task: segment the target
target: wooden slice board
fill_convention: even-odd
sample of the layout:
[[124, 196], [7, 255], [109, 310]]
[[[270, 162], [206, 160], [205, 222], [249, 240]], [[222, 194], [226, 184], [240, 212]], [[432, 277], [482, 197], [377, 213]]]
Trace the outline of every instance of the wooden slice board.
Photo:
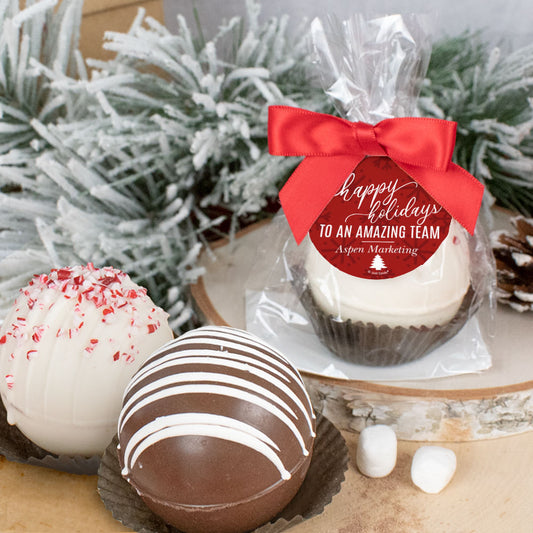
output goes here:
[[[521, 433], [533, 429], [533, 359], [532, 355], [533, 335], [533, 315], [519, 313], [500, 306], [497, 310], [494, 335], [490, 345], [493, 367], [483, 372], [429, 380], [397, 382], [375, 382], [335, 379], [302, 372], [316, 408], [342, 429], [359, 431], [369, 424], [383, 423], [393, 427], [400, 439], [424, 441], [465, 441], [494, 438]], [[232, 242], [222, 241], [215, 244], [208, 253], [203, 254], [201, 261], [206, 270], [205, 274], [192, 288], [192, 294], [199, 310], [209, 323], [245, 328], [244, 283], [254, 265], [257, 243], [268, 238], [269, 225], [264, 223], [248, 228]]]

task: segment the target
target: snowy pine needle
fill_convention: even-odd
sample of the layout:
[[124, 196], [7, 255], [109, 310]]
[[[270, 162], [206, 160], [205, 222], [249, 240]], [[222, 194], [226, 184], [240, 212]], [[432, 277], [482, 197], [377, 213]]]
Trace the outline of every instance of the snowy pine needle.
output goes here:
[[[196, 266], [206, 230], [222, 221], [205, 213], [211, 206], [221, 207], [237, 220], [238, 216], [261, 212], [296, 162], [269, 158], [266, 147], [267, 108], [271, 104], [303, 105], [321, 111], [327, 104], [319, 93], [306, 84], [309, 74], [304, 41], [290, 41], [286, 32], [287, 18], [274, 18], [264, 24], [258, 24], [256, 3], [250, 3], [248, 17], [229, 20], [211, 42], [197, 44], [182, 17], [176, 36], [141, 11], [128, 34], [107, 33], [105, 47], [118, 53], [114, 61], [88, 61], [93, 70], [91, 76], [67, 74], [65, 54], [58, 60], [54, 43], [34, 52], [33, 61], [20, 70], [31, 69], [33, 86], [46, 88], [45, 98], [37, 96], [34, 108], [22, 116], [18, 108], [9, 115], [24, 125], [19, 143], [6, 150], [0, 177], [5, 190], [0, 196], [0, 295], [0, 306], [5, 313], [17, 290], [32, 274], [75, 263], [109, 264], [128, 272], [135, 281], [147, 287], [152, 298], [171, 314], [171, 326], [177, 331], [189, 325], [193, 315], [187, 288], [203, 272]], [[55, 27], [68, 28], [67, 35], [74, 35], [80, 22], [67, 7], [56, 16]], [[45, 19], [29, 11], [19, 13], [13, 5], [13, 11], [4, 15], [5, 24], [13, 24], [12, 17], [22, 18], [43, 29]], [[222, 56], [218, 48], [223, 41], [232, 43], [232, 57]], [[41, 113], [44, 108], [55, 111], [57, 120], [45, 120]], [[2, 121], [7, 137], [13, 138], [14, 132]], [[62, 6], [77, 3], [64, 0]], [[61, 33], [49, 33], [59, 40]]]
[[527, 214], [533, 214], [533, 138], [531, 133], [533, 126], [533, 46], [525, 47], [504, 56], [499, 48], [490, 46], [476, 34], [465, 34], [458, 37], [444, 39], [434, 46], [424, 90], [420, 102], [421, 114], [457, 121], [458, 125], [456, 146], [454, 156], [456, 162], [485, 183], [488, 189], [496, 201], [507, 208]]
[[[300, 31], [286, 31], [294, 22], [283, 16], [259, 23], [259, 3], [248, 0], [246, 15], [222, 22], [218, 34], [208, 42], [196, 39], [183, 18], [179, 17], [176, 35], [140, 10], [127, 34], [107, 32], [104, 47], [117, 53], [112, 61], [87, 60], [88, 70], [77, 48], [82, 0], [63, 0], [54, 12], [55, 0], [30, 1], [22, 12], [17, 0], [0, 0], [0, 318], [32, 275], [57, 267], [89, 262], [119, 268], [148, 289], [151, 297], [171, 314], [171, 324], [176, 332], [196, 324], [187, 286], [202, 274], [197, 259], [209, 235], [238, 230], [239, 221], [264, 217], [266, 209], [298, 161], [293, 158], [272, 158], [267, 151], [267, 108], [273, 104], [292, 105], [320, 112], [332, 112], [332, 105], [315, 83], [303, 26]], [[437, 46], [421, 106], [425, 114], [459, 121], [457, 162], [487, 182], [492, 193], [506, 203], [533, 208], [531, 112], [530, 102], [533, 49], [526, 49], [502, 58], [468, 35], [458, 40], [447, 40]]]

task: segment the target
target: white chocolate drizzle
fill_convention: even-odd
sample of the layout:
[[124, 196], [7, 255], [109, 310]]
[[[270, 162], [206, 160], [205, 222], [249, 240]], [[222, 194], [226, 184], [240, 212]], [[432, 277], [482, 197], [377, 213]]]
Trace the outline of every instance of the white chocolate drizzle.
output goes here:
[[[124, 403], [118, 423], [119, 436], [130, 421], [135, 426], [134, 415], [151, 406], [157, 414], [157, 403], [181, 395], [212, 395], [234, 399], [263, 410], [287, 427], [298, 443], [304, 457], [310, 455], [305, 443], [314, 433], [312, 408], [299, 373], [282, 355], [246, 332], [222, 327], [204, 327], [187, 333], [163, 346], [148, 358], [145, 364], [133, 378], [124, 394]], [[234, 442], [251, 449], [267, 458], [278, 470], [282, 479], [290, 479], [290, 474], [281, 459], [280, 446], [254, 426], [236, 418], [208, 412], [161, 414], [135, 430], [127, 442], [123, 444], [123, 475], [127, 476], [143, 452], [164, 439], [194, 435], [221, 439]], [[299, 420], [306, 421], [304, 425], [295, 423]]]
[[[254, 365], [237, 362], [232, 360], [232, 354], [210, 350], [204, 350], [190, 351], [186, 350], [170, 354], [166, 356], [161, 368], [168, 368], [172, 366], [189, 365], [207, 365], [222, 366], [248, 372], [260, 378], [274, 386], [289, 397], [297, 405], [305, 419], [311, 432], [313, 427], [310, 414], [298, 396], [284, 383], [271, 374], [255, 367]], [[127, 389], [126, 395], [144, 379], [159, 371], [158, 365], [154, 364], [147, 373], [144, 366], [136, 377], [134, 377]], [[170, 376], [170, 380], [161, 380], [160, 386], [170, 385], [175, 376]], [[224, 381], [226, 375], [222, 374], [218, 374], [220, 381]], [[196, 358], [194, 354], [200, 355]]]
[[[185, 394], [212, 394], [225, 396], [242, 400], [256, 405], [265, 409], [275, 416], [289, 428], [297, 439], [302, 449], [302, 453], [306, 456], [310, 453], [305, 447], [303, 438], [293, 421], [282, 411], [270, 402], [254, 394], [231, 387], [216, 385], [193, 384], [165, 388], [142, 400], [136, 405], [136, 409], [140, 409], [153, 401], [155, 401], [173, 396]], [[131, 416], [132, 411], [122, 419], [121, 428]]]
[[290, 479], [291, 475], [285, 468], [275, 451], [279, 451], [277, 445], [263, 433], [251, 426], [232, 418], [203, 413], [184, 413], [157, 418], [137, 431], [129, 441], [124, 452], [124, 464], [126, 465], [122, 471], [122, 475], [126, 476], [129, 471], [127, 464], [134, 464], [142, 453], [152, 445], [166, 438], [195, 435], [212, 437], [230, 441], [249, 447], [262, 454], [274, 464], [281, 474], [282, 479]]

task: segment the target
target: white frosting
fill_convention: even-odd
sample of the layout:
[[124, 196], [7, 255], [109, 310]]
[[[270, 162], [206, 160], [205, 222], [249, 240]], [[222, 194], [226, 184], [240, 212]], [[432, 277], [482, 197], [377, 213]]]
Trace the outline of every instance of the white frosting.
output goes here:
[[[137, 408], [138, 410], [152, 402], [165, 398], [186, 394], [212, 394], [220, 396], [225, 396], [238, 399], [258, 406], [269, 412], [276, 417], [290, 429], [300, 444], [303, 454], [308, 456], [309, 452], [306, 448], [301, 435], [292, 420], [281, 410], [270, 401], [264, 399], [257, 395], [227, 386], [200, 384], [189, 384], [181, 386], [166, 388], [157, 392], [150, 397], [139, 401]], [[124, 425], [132, 414], [127, 414], [120, 423], [120, 428]], [[294, 411], [290, 413], [295, 417]], [[268, 400], [272, 400], [271, 395]], [[264, 388], [263, 391], [268, 392]]]
[[346, 274], [330, 264], [309, 241], [305, 264], [308, 279], [313, 296], [319, 307], [340, 320], [360, 321], [377, 325], [400, 326], [406, 327], [424, 325], [430, 327], [448, 322], [457, 312], [470, 284], [469, 257], [467, 238], [465, 233], [458, 223], [452, 220], [449, 233], [435, 253], [422, 265], [410, 272], [394, 278], [374, 280], [360, 278]]
[[[226, 331], [222, 328], [217, 328], [216, 332], [217, 338], [217, 345], [228, 350], [237, 349], [243, 346], [240, 343], [244, 342], [251, 343], [247, 350], [247, 352], [268, 362], [268, 364], [262, 366], [274, 366], [286, 374], [305, 392], [305, 389], [300, 375], [294, 366], [287, 364], [287, 359], [278, 351], [273, 347], [265, 343], [244, 330], [237, 330]], [[205, 334], [210, 332], [214, 328], [207, 326], [205, 327], [189, 331], [180, 337], [180, 342], [185, 338], [188, 345], [202, 344]], [[307, 406], [312, 410], [310, 402]], [[237, 335], [233, 331], [238, 331]]]
[[[172, 394], [184, 394], [189, 392], [182, 392], [189, 389], [185, 384], [177, 387], [168, 387], [179, 382], [183, 384], [200, 382], [221, 383], [230, 385], [237, 391], [238, 387], [247, 389], [266, 397], [273, 403], [279, 406], [296, 419], [297, 417], [295, 411], [291, 408], [277, 396], [267, 389], [247, 380], [227, 374], [222, 376], [218, 373], [198, 372], [181, 372], [181, 373], [163, 378], [147, 384], [129, 398], [124, 405], [119, 418], [118, 431], [122, 430], [125, 424], [132, 414], [153, 401], [168, 397]], [[152, 396], [142, 399], [148, 392]], [[162, 387], [166, 387], [163, 391], [157, 392]], [[216, 387], [212, 386], [210, 390], [214, 391]], [[135, 404], [135, 410], [129, 409]], [[209, 392], [206, 388], [202, 392]]]
[[[224, 359], [213, 361], [213, 351], [199, 348], [197, 349], [180, 350], [181, 358], [177, 362], [173, 353], [168, 354], [152, 362], [148, 361], [135, 377], [135, 380], [130, 383], [125, 392], [126, 395], [135, 385], [135, 383], [156, 371], [180, 364], [193, 364], [197, 363], [212, 364], [222, 363], [235, 368], [246, 368], [245, 364], [253, 364], [261, 369], [273, 372], [281, 379], [288, 383], [289, 379], [281, 372], [278, 367], [274, 367], [266, 362], [245, 355], [224, 351], [217, 352], [217, 355], [222, 354]], [[185, 360], [185, 358], [190, 358], [190, 360]], [[204, 358], [209, 357], [209, 359]]]
[[103, 452], [115, 433], [124, 389], [134, 373], [155, 349], [173, 337], [165, 312], [154, 305], [144, 289], [135, 284], [126, 274], [112, 268], [96, 269], [89, 265], [53, 271], [49, 274], [36, 277], [22, 291], [0, 327], [0, 393], [7, 410], [9, 423], [14, 424], [32, 441], [52, 453], [89, 456]]
[[[264, 410], [287, 427], [301, 448], [302, 457], [310, 454], [305, 444], [314, 435], [312, 407], [299, 373], [283, 356], [255, 337], [239, 330], [222, 327], [204, 327], [185, 334], [157, 350], [146, 362], [145, 366], [134, 376], [124, 394], [124, 403], [118, 423], [119, 437], [130, 421], [134, 425], [134, 415], [174, 396], [190, 394], [223, 397], [237, 399], [243, 403], [243, 409], [236, 410], [236, 415], [245, 417], [250, 406]], [[290, 473], [281, 458], [280, 446], [244, 419], [232, 418], [214, 413], [201, 413], [195, 412], [160, 416], [133, 431], [132, 436], [123, 445], [123, 475], [127, 476], [144, 451], [164, 439], [187, 435], [205, 436], [232, 441], [251, 449], [267, 458], [279, 471], [282, 479], [290, 479]], [[291, 383], [302, 391], [297, 394], [290, 388]], [[163, 376], [156, 379], [149, 379], [160, 372]], [[243, 372], [253, 378], [249, 380], [241, 376]]]

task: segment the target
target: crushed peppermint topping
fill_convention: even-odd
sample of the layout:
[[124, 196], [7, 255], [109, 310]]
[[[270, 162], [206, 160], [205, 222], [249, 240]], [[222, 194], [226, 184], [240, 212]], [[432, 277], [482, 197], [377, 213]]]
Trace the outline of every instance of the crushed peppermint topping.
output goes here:
[[[35, 312], [53, 308], [56, 302], [63, 298], [73, 301], [73, 316], [70, 328], [67, 324], [49, 333], [58, 338], [65, 337], [70, 339], [78, 335], [86, 320], [87, 305], [96, 307], [100, 314], [100, 321], [108, 326], [114, 324], [120, 315], [126, 315], [135, 335], [155, 332], [162, 325], [158, 318], [167, 315], [162, 310], [153, 306], [146, 289], [133, 283], [127, 274], [112, 267], [95, 268], [91, 262], [84, 266], [77, 266], [50, 270], [49, 274], [36, 274], [26, 287], [20, 290], [20, 294], [15, 303], [14, 319], [4, 322], [3, 333], [0, 339], [1, 346], [13, 339], [19, 347], [25, 341], [31, 339], [37, 349], [50, 325], [37, 322]], [[132, 345], [130, 354], [118, 351], [112, 355], [114, 361], [123, 360], [127, 365], [135, 360], [138, 350]], [[91, 338], [82, 349], [83, 355], [90, 356], [99, 343], [99, 338]], [[27, 345], [24, 351], [27, 360], [30, 361], [38, 355], [38, 351]], [[146, 315], [141, 311], [148, 301], [149, 311]], [[159, 316], [153, 315], [156, 311], [161, 312]], [[132, 331], [127, 336], [132, 339]]]
[[156, 323], [152, 323], [148, 324], [147, 329], [148, 327], [148, 333], [151, 334], [155, 332], [160, 326], [160, 322], [158, 320]]
[[98, 343], [98, 339], [95, 339], [93, 338], [89, 340], [89, 345], [85, 347], [84, 351], [90, 354], [91, 353], [93, 352], [96, 347], [96, 346]]
[[119, 361], [121, 358], [126, 364], [130, 364], [135, 361], [135, 357], [131, 354], [125, 353], [126, 352], [120, 353], [120, 351], [118, 351], [113, 354], [113, 361]]
[[[147, 293], [146, 289], [141, 287], [124, 289], [123, 282], [128, 276], [121, 271], [110, 267], [104, 267], [96, 270], [90, 262], [86, 267], [80, 266], [69, 268], [54, 269], [48, 274], [35, 275], [29, 286], [21, 291], [25, 295], [34, 303], [37, 298], [44, 290], [49, 289], [62, 293], [65, 298], [75, 298], [79, 305], [85, 300], [93, 303], [99, 308], [105, 306], [107, 315], [128, 304], [129, 300], [145, 296]], [[78, 305], [75, 309], [80, 312]]]
[[46, 326], [42, 325], [38, 326], [34, 326], [33, 329], [32, 340], [37, 343], [41, 341], [42, 337], [43, 334], [46, 328]]
[[14, 378], [12, 374], [7, 374], [5, 377], [5, 378], [7, 385], [8, 390], [14, 389], [13, 388], [14, 382]]

